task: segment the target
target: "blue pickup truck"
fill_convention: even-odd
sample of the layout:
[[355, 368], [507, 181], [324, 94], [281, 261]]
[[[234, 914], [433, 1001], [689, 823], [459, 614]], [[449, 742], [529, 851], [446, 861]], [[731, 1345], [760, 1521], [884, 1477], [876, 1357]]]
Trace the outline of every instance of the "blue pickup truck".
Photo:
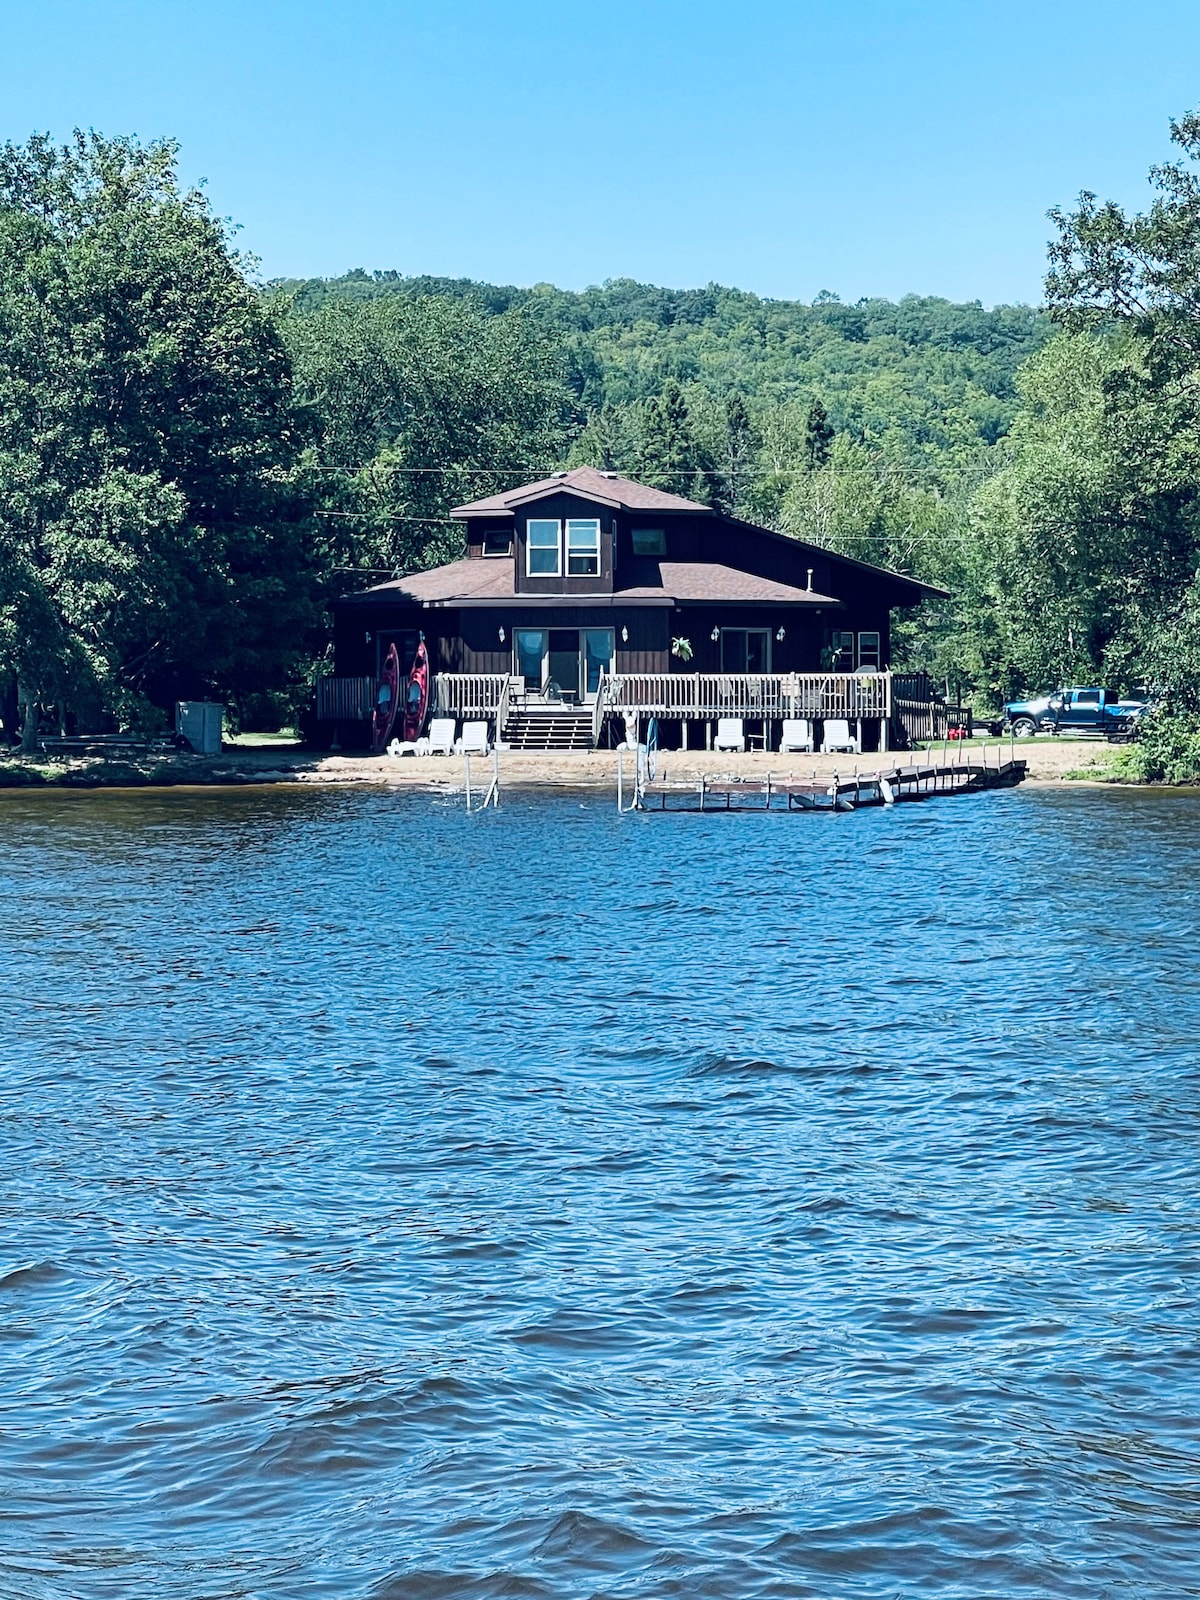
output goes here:
[[1136, 697], [1121, 698], [1100, 687], [1060, 689], [1030, 700], [1009, 702], [1004, 707], [1005, 723], [1016, 737], [1026, 737], [1038, 732], [1091, 731], [1102, 733], [1114, 741], [1130, 738], [1137, 722], [1149, 710], [1149, 700]]

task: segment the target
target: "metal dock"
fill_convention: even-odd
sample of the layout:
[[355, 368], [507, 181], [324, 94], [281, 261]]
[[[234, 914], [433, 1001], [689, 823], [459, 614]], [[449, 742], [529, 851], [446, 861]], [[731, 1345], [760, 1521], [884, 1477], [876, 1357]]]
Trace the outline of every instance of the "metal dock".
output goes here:
[[789, 779], [714, 780], [703, 779], [698, 783], [648, 782], [638, 789], [638, 809], [650, 812], [691, 812], [808, 811], [841, 812], [950, 795], [969, 794], [1016, 786], [1026, 777], [1027, 762], [1012, 758], [991, 764], [981, 761], [888, 767], [875, 772], [801, 782]]

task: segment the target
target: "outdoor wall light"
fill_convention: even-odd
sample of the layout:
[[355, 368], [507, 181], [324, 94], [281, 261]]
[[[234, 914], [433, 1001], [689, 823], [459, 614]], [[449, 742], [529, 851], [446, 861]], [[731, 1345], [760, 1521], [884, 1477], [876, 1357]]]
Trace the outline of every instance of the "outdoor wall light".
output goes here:
[[782, 643], [785, 638], [785, 629], [781, 624], [775, 636], [777, 642]]
[[718, 625], [713, 627], [710, 637], [713, 643], [719, 643], [720, 631]]
[[364, 636], [366, 645], [372, 643], [373, 636], [370, 631], [366, 631]]
[[501, 625], [498, 630], [498, 636], [500, 644], [503, 645], [505, 641], [506, 636], [504, 627]]
[[621, 631], [621, 638], [623, 643], [627, 643], [629, 638], [628, 626], [623, 625]]

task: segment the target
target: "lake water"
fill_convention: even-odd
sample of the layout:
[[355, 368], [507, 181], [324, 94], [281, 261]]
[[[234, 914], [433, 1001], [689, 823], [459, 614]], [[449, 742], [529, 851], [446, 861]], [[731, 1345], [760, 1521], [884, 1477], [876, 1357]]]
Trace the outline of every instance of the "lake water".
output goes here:
[[5, 1003], [0, 1109], [0, 1591], [5, 1597], [368, 1597], [385, 1600], [569, 1597], [1176, 1597], [1200, 1594], [1198, 1212], [1200, 800], [1185, 796], [1025, 790], [850, 816], [618, 817], [610, 799], [505, 795], [502, 811], [473, 817], [424, 794], [274, 791], [0, 796], [0, 985]]

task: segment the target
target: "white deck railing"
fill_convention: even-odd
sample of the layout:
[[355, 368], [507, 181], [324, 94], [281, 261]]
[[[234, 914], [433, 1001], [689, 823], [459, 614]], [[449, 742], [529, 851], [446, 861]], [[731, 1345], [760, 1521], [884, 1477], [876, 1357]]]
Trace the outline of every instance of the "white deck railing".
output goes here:
[[502, 674], [462, 674], [438, 673], [436, 677], [435, 702], [438, 716], [482, 716], [495, 714], [500, 705], [501, 699], [508, 682], [507, 676]]
[[[608, 712], [696, 721], [712, 720], [725, 716], [778, 720], [787, 717], [889, 720], [892, 708], [891, 672], [867, 674], [841, 673], [753, 674], [620, 673], [602, 676], [592, 718], [596, 737]], [[510, 677], [504, 674], [439, 674], [436, 679], [436, 714], [444, 716], [493, 716], [507, 712]]]
[[606, 707], [615, 712], [695, 720], [710, 720], [725, 716], [778, 720], [785, 718], [889, 719], [891, 711], [891, 674], [818, 673], [814, 674], [617, 674], [606, 681]]

